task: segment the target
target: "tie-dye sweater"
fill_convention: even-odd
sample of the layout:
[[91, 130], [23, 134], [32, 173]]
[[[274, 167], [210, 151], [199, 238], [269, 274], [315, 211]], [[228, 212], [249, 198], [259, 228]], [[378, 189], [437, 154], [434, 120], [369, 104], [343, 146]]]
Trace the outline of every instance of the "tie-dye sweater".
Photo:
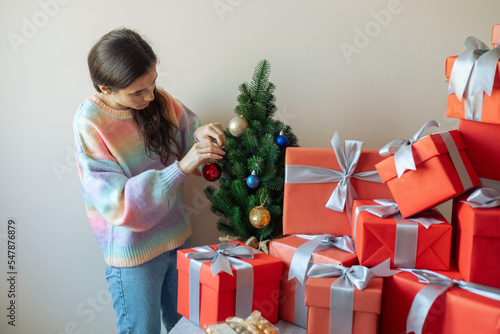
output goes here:
[[[171, 157], [166, 168], [158, 158], [150, 158], [146, 153], [144, 140], [140, 137], [138, 125], [134, 120], [130, 110], [117, 110], [110, 107], [93, 95], [81, 104], [75, 116], [73, 124], [76, 159], [83, 191], [84, 201], [91, 228], [104, 255], [106, 263], [111, 266], [122, 267], [136, 266], [150, 260], [166, 251], [180, 246], [192, 234], [188, 215], [185, 209], [182, 183], [186, 176], [178, 167], [178, 162], [175, 157]], [[194, 143], [193, 133], [200, 123], [198, 117], [178, 101], [167, 95], [169, 118], [178, 124], [179, 128], [176, 138], [182, 149], [182, 157], [186, 154]]]

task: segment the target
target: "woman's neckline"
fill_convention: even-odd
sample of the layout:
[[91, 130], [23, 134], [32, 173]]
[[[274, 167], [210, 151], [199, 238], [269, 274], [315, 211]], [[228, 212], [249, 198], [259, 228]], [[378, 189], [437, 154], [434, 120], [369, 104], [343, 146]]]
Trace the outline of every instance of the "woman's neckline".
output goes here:
[[122, 118], [128, 118], [132, 117], [132, 114], [131, 109], [117, 109], [113, 108], [100, 99], [97, 94], [90, 96], [90, 100], [96, 104], [102, 109], [107, 112], [115, 116]]

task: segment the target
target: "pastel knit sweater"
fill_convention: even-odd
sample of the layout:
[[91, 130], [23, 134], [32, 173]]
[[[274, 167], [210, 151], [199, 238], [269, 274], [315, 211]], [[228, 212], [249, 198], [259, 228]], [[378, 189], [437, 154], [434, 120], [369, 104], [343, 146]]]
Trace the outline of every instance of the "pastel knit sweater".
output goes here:
[[[139, 133], [139, 128], [132, 115], [130, 110], [117, 110], [110, 107], [100, 100], [95, 95], [81, 104], [75, 116], [73, 123], [77, 164], [83, 191], [84, 201], [91, 228], [104, 255], [106, 263], [111, 266], [122, 267], [136, 266], [150, 260], [166, 251], [180, 246], [191, 234], [191, 226], [183, 202], [183, 190], [182, 183], [186, 176], [178, 167], [178, 162], [174, 156], [170, 158], [166, 168], [156, 154], [152, 159], [147, 155], [144, 142]], [[181, 103], [165, 93], [168, 104], [169, 119], [178, 124], [179, 128], [176, 138], [182, 149], [182, 157], [186, 154], [193, 144], [193, 133], [199, 125], [199, 118]]]

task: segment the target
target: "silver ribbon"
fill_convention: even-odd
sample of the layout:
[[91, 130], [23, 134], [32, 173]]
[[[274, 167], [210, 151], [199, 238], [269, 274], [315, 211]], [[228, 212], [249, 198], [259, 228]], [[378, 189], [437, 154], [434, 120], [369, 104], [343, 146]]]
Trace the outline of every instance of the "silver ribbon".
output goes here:
[[251, 313], [252, 308], [254, 280], [253, 265], [235, 258], [252, 259], [257, 251], [248, 246], [237, 246], [237, 243], [232, 244], [222, 243], [216, 246], [216, 251], [212, 250], [209, 246], [198, 247], [192, 248], [196, 251], [184, 254], [187, 258], [191, 258], [189, 272], [189, 319], [199, 326], [200, 298], [200, 277], [201, 267], [204, 262], [211, 261], [211, 270], [214, 277], [222, 271], [232, 275], [231, 265], [237, 270], [236, 283], [235, 316], [244, 317]]
[[400, 270], [390, 270], [390, 259], [387, 260], [372, 268], [356, 265], [349, 268], [340, 265], [326, 264], [313, 264], [308, 272], [308, 277], [340, 277], [331, 285], [330, 304], [329, 329], [329, 334], [351, 334], [352, 332], [354, 305], [354, 286], [361, 290], [365, 289], [373, 277], [386, 277], [394, 275], [400, 272]]
[[[397, 173], [398, 179], [402, 176], [406, 170], [416, 170], [416, 167], [413, 155], [412, 148], [412, 144], [425, 136], [425, 131], [431, 127], [435, 127], [439, 128], [440, 126], [439, 122], [435, 120], [431, 120], [422, 126], [420, 130], [410, 139], [397, 139], [390, 142], [383, 147], [379, 150], [379, 154], [383, 156], [388, 155], [394, 154], [395, 165]], [[397, 148], [394, 152], [391, 152], [391, 148]]]
[[469, 194], [467, 200], [463, 202], [474, 208], [494, 208], [500, 206], [500, 191], [496, 189], [490, 188], [479, 188], [470, 195]]
[[338, 183], [325, 206], [333, 211], [344, 212], [344, 207], [350, 220], [352, 208], [352, 201], [358, 197], [356, 192], [350, 181], [351, 177], [367, 181], [382, 183], [377, 171], [354, 173], [358, 163], [363, 144], [361, 141], [345, 140], [343, 149], [337, 132], [332, 136], [331, 144], [342, 171], [338, 171], [330, 169], [315, 166], [299, 165], [286, 165], [285, 170], [285, 183], [293, 184], [314, 183], [329, 183], [338, 182]]
[[[396, 203], [392, 200], [378, 199], [373, 201], [379, 205], [367, 205], [358, 207], [355, 211], [354, 232], [356, 231], [357, 221], [359, 212], [366, 211], [374, 215], [383, 219], [392, 216], [396, 222], [396, 233], [394, 266], [399, 267], [414, 268], [417, 255], [418, 233], [418, 223], [425, 227], [427, 229], [433, 224], [441, 224], [445, 222], [429, 217], [421, 216], [407, 219], [403, 218]], [[420, 214], [424, 215], [431, 210]]]
[[310, 240], [298, 247], [293, 256], [291, 261], [288, 279], [289, 281], [295, 277], [301, 284], [305, 284], [308, 268], [311, 263], [311, 259], [314, 252], [333, 247], [340, 249], [347, 252], [355, 254], [354, 246], [350, 237], [346, 235], [342, 236], [333, 236], [328, 234], [318, 235], [304, 235], [298, 234], [297, 237]]
[[451, 160], [454, 166], [462, 184], [464, 188], [464, 191], [473, 187], [472, 181], [467, 171], [456, 144], [453, 139], [449, 132], [441, 132], [439, 133], [443, 140], [446, 146]]
[[469, 36], [465, 42], [467, 50], [458, 56], [453, 66], [449, 82], [448, 94], [455, 94], [460, 102], [465, 96], [465, 119], [469, 120], [480, 121], [482, 116], [483, 92], [491, 96], [495, 76], [497, 64], [500, 58], [500, 47], [498, 46], [490, 50], [484, 43], [473, 36]]
[[333, 247], [343, 250], [350, 253], [355, 253], [353, 244], [351, 238], [348, 236], [333, 236], [328, 234], [318, 235], [306, 235], [298, 234], [297, 237], [310, 240], [297, 248], [292, 258], [289, 271], [288, 280], [296, 278], [295, 291], [295, 317], [294, 315], [295, 324], [303, 328], [307, 328], [307, 307], [305, 304], [305, 284], [307, 280], [307, 271], [311, 263], [311, 259], [314, 252]]
[[484, 178], [480, 178], [481, 183], [481, 187], [487, 187], [495, 189], [500, 190], [500, 181], [489, 179]]
[[500, 301], [500, 289], [490, 287], [474, 283], [451, 279], [446, 276], [429, 270], [409, 269], [402, 269], [415, 275], [420, 282], [427, 284], [418, 292], [413, 301], [408, 315], [406, 329], [407, 333], [413, 332], [416, 334], [422, 334], [423, 325], [432, 306], [436, 299], [450, 288], [454, 286], [488, 298]]

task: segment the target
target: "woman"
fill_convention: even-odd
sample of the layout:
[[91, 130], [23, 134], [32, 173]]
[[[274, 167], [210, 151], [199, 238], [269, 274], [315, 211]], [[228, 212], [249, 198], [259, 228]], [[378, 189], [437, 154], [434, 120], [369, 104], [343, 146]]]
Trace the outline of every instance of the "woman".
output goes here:
[[105, 258], [106, 277], [117, 317], [116, 322], [120, 333], [160, 333], [161, 325], [160, 316], [168, 332], [180, 318], [176, 311], [177, 292], [176, 249], [189, 246], [191, 228], [188, 216], [184, 214], [182, 182], [187, 175], [194, 172], [209, 159], [221, 159], [225, 153], [222, 148], [226, 142], [222, 126], [218, 123], [199, 126], [198, 117], [181, 103], [155, 86], [157, 58], [149, 44], [137, 33], [128, 29], [116, 29], [106, 34], [93, 46], [88, 55], [88, 64], [91, 78], [97, 93], [81, 104], [74, 118], [75, 147], [78, 166], [89, 222]]

